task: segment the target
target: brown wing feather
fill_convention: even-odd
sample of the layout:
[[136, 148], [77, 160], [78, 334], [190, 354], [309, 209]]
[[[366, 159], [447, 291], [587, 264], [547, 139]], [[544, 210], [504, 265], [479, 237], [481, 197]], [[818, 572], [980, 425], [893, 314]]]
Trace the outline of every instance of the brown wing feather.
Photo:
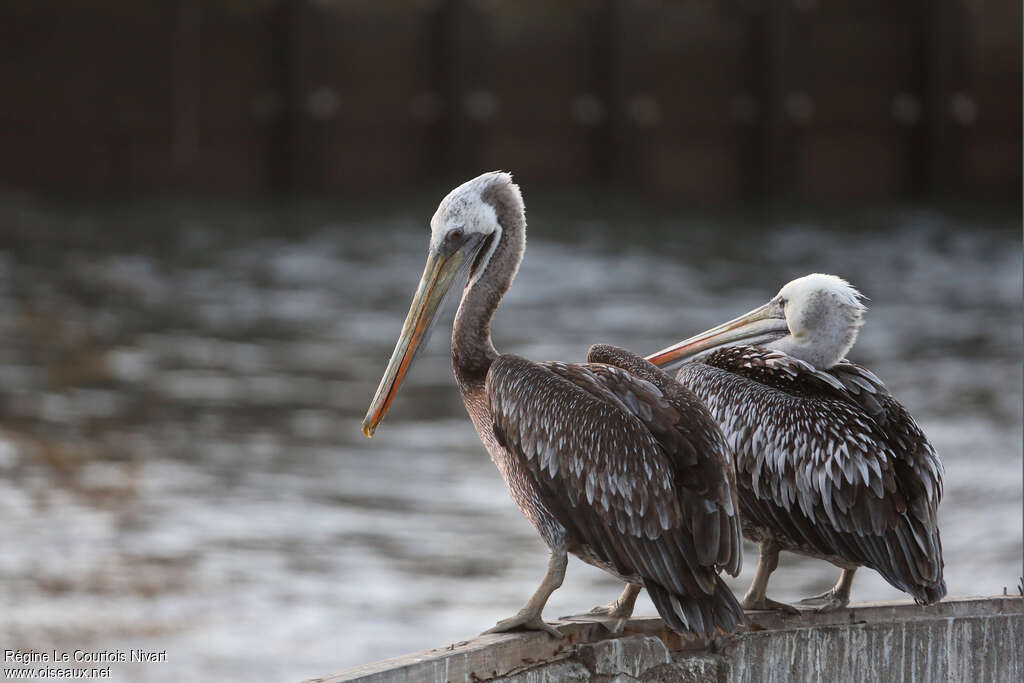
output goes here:
[[615, 367], [587, 364], [535, 363], [512, 356], [500, 356], [488, 372], [487, 391], [499, 443], [520, 458], [546, 508], [567, 528], [570, 544], [585, 546], [623, 577], [640, 576], [645, 585], [668, 592], [680, 607], [676, 615], [667, 603], [657, 605], [665, 620], [698, 632], [711, 633], [715, 626], [729, 631], [742, 620], [742, 611], [715, 570], [720, 557], [731, 567], [739, 562], [733, 555], [731, 538], [708, 532], [700, 523], [701, 542], [708, 545], [699, 549], [690, 518], [707, 507], [725, 510], [678, 487], [679, 463], [699, 459], [691, 452], [696, 446], [681, 435], [671, 439], [671, 425], [683, 420], [678, 407], [656, 387]]
[[[655, 387], [671, 410], [666, 411], [659, 417], [636, 413], [659, 443], [672, 463], [677, 496], [688, 512], [686, 520], [699, 548], [710, 554], [703, 558], [735, 576], [740, 570], [742, 559], [742, 536], [736, 494], [734, 465], [731, 453], [714, 418], [697, 397], [666, 373], [639, 356], [623, 348], [602, 344], [591, 347], [587, 359], [606, 375], [609, 386], [620, 385], [624, 376]], [[716, 543], [719, 550], [714, 554]]]
[[936, 506], [941, 501], [943, 467], [934, 449], [916, 422], [906, 410], [887, 390], [881, 380], [864, 367], [844, 361], [826, 371], [845, 385], [844, 397], [861, 407], [873, 420], [885, 438], [897, 460], [904, 467], [898, 467], [900, 480], [912, 501], [920, 497], [929, 507]]
[[943, 595], [941, 544], [937, 523], [937, 508], [941, 495], [941, 464], [926, 438], [905, 410], [870, 372], [846, 362], [825, 373], [785, 354], [757, 347], [732, 347], [712, 353], [701, 363], [688, 364], [679, 371], [679, 380], [697, 393], [714, 413], [735, 452], [742, 513], [758, 523], [808, 545], [823, 555], [836, 555], [874, 568], [894, 585], [929, 603]]

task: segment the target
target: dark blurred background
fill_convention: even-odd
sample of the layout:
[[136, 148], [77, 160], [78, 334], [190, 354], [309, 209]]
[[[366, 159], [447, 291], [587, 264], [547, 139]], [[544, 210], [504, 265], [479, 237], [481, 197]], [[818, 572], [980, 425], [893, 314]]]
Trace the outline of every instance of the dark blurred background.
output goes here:
[[713, 203], [779, 198], [798, 201], [929, 200], [943, 198], [1014, 202], [1021, 189], [1021, 4], [1013, 0], [909, 0], [905, 2], [789, 0], [686, 1], [632, 0], [503, 1], [499, 0], [98, 0], [93, 1], [7, 0], [0, 8], [0, 185], [77, 193], [322, 194], [344, 196], [447, 185], [487, 168], [510, 168], [536, 186], [597, 186]]
[[[1009, 0], [655, 2], [651, 0], [86, 1], [4, 0], [0, 13], [0, 646], [27, 649], [167, 649], [166, 663], [112, 665], [114, 681], [290, 681], [471, 637], [519, 608], [543, 574], [547, 550], [513, 505], [470, 424], [450, 374], [446, 312], [372, 442], [358, 428], [394, 343], [423, 263], [429, 217], [447, 189], [486, 170], [510, 169], [523, 189], [529, 215], [529, 244], [522, 270], [494, 320], [497, 348], [539, 360], [582, 360], [592, 342], [611, 342], [646, 354], [764, 303], [788, 280], [816, 271], [845, 276], [869, 298], [868, 320], [850, 357], [874, 370], [917, 418], [946, 463], [946, 489], [940, 513], [950, 595], [998, 594], [1021, 575], [1021, 3]], [[545, 615], [574, 614], [611, 600], [622, 588], [607, 575], [574, 560]], [[829, 588], [837, 570], [823, 563], [785, 555], [770, 588], [774, 599], [794, 600]], [[854, 581], [853, 601], [901, 598], [872, 571]], [[729, 585], [743, 594], [757, 554], [748, 546], [744, 573]], [[655, 613], [645, 596], [637, 613]]]

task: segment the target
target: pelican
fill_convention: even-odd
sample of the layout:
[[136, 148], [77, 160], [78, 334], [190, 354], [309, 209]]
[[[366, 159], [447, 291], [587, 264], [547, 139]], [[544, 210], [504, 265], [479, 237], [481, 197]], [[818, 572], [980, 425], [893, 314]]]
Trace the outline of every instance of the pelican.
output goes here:
[[781, 549], [827, 560], [842, 569], [839, 580], [828, 592], [800, 601], [826, 612], [848, 605], [854, 572], [862, 565], [878, 571], [889, 583], [925, 605], [939, 601], [946, 593], [937, 511], [942, 493], [942, 466], [936, 453], [915, 421], [872, 372], [844, 359], [856, 339], [865, 308], [860, 293], [839, 277], [814, 273], [788, 283], [768, 303], [744, 315], [647, 357], [656, 366], [670, 366], [686, 359], [676, 378], [696, 394], [714, 414], [734, 452], [744, 535], [760, 545], [760, 556], [754, 579], [742, 603], [746, 609], [773, 609], [793, 613], [794, 607], [766, 598], [767, 583]]
[[451, 355], [455, 379], [474, 427], [505, 481], [511, 497], [551, 550], [546, 573], [539, 587], [518, 613], [486, 631], [541, 630], [560, 638], [559, 631], [542, 620], [541, 613], [550, 595], [563, 581], [569, 552], [627, 582], [623, 597], [604, 610], [620, 626], [629, 616], [639, 587], [646, 587], [661, 617], [674, 630], [708, 636], [733, 630], [744, 618], [743, 610], [718, 573], [721, 568], [737, 575], [741, 560], [741, 539], [732, 463], [723, 437], [713, 418], [694, 396], [664, 372], [629, 352], [611, 347], [594, 347], [589, 355], [604, 362], [577, 363], [535, 362], [497, 352], [491, 340], [491, 320], [520, 265], [525, 247], [525, 211], [520, 191], [508, 173], [489, 172], [465, 183], [445, 196], [433, 217], [426, 266], [392, 356], [362, 424], [364, 435], [371, 436], [387, 411], [448, 290], [463, 272], [468, 275], [452, 330]]

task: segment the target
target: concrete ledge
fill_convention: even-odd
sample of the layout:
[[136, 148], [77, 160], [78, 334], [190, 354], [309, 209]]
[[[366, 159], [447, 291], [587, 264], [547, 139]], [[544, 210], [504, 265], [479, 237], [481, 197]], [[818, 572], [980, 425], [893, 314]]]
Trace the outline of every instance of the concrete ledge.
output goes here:
[[861, 603], [831, 614], [807, 612], [797, 616], [749, 612], [748, 625], [741, 633], [710, 643], [684, 638], [666, 629], [658, 618], [632, 618], [623, 633], [613, 637], [601, 624], [584, 621], [554, 621], [565, 637], [558, 641], [542, 633], [488, 635], [436, 649], [361, 666], [310, 681], [318, 683], [451, 682], [497, 680], [509, 683], [537, 683], [620, 679], [726, 683], [809, 681], [1020, 681], [1022, 677], [1022, 599], [1018, 596], [956, 598], [925, 608], [908, 601]]

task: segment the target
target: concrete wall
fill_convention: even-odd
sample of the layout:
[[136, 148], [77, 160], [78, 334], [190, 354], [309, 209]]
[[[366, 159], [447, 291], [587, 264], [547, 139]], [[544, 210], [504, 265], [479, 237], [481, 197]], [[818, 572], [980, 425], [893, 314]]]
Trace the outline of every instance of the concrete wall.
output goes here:
[[566, 636], [559, 642], [541, 633], [490, 635], [428, 651], [347, 670], [314, 681], [321, 683], [374, 683], [416, 681], [469, 681], [494, 680], [506, 683], [553, 683], [561, 681], [680, 681], [686, 683], [763, 683], [799, 681], [850, 681], [1005, 682], [1022, 680], [1022, 602], [1020, 596], [953, 599], [927, 608], [909, 602], [861, 603], [832, 614], [805, 613], [797, 617], [751, 612], [749, 626], [741, 633], [704, 646], [666, 630], [658, 618], [633, 618], [623, 633], [614, 637], [598, 624], [583, 621], [555, 622]]

